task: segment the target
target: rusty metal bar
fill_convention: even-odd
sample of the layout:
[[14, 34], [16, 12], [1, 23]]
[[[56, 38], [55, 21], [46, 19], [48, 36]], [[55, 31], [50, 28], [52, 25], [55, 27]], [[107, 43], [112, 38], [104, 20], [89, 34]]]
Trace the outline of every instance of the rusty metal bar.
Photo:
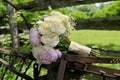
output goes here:
[[65, 71], [66, 65], [68, 61], [67, 61], [65, 57], [62, 57], [58, 71], [58, 73], [57, 80], [63, 80]]
[[85, 71], [84, 69], [84, 65], [80, 63], [76, 63], [75, 66], [76, 67], [66, 66], [77, 70], [78, 70], [92, 73], [106, 76], [111, 77], [116, 77], [120, 76], [120, 70], [108, 68], [97, 66], [87, 64], [89, 65], [87, 67]]
[[24, 59], [26, 59], [35, 60], [35, 59], [32, 54], [33, 53], [23, 53], [10, 50], [5, 50], [7, 49], [0, 48], [0, 54], [10, 55], [9, 56], [11, 55], [12, 56], [18, 57]]
[[33, 67], [34, 69], [34, 79], [37, 80], [39, 79], [39, 73], [38, 66], [40, 66], [36, 63], [35, 62]]
[[[109, 77], [111, 77], [116, 78], [117, 76], [117, 78], [120, 77], [120, 70], [112, 69], [103, 67], [97, 66], [92, 65], [92, 63], [120, 63], [120, 59], [118, 58], [106, 58], [92, 57], [85, 57], [77, 55], [65, 54], [64, 54], [61, 60], [58, 72], [57, 80], [64, 80], [65, 71], [66, 67], [69, 68], [82, 71], [87, 72], [88, 72], [100, 75], [102, 76], [102, 80], [106, 80], [107, 75]], [[72, 66], [71, 64], [72, 62]]]
[[79, 55], [75, 55], [65, 54], [63, 55], [68, 58], [66, 59], [71, 62], [75, 62], [86, 63], [120, 63], [120, 58], [103, 58], [97, 57], [93, 57], [87, 56], [89, 57], [84, 57]]

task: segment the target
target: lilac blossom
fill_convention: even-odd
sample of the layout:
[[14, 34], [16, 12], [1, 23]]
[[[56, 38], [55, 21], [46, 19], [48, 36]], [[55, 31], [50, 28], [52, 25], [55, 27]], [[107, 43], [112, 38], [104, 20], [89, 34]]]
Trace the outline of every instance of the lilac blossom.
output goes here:
[[60, 59], [61, 55], [62, 57], [62, 55], [61, 51], [57, 50], [55, 50], [55, 51]]
[[45, 51], [43, 51], [40, 55], [40, 64], [51, 64], [52, 62], [56, 62], [57, 59], [61, 57], [62, 54], [59, 50], [49, 49]]

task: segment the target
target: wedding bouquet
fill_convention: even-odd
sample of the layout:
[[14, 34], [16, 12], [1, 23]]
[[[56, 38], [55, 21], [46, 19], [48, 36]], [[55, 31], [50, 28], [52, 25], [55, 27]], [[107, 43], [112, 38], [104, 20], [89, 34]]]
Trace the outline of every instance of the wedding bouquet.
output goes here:
[[92, 49], [82, 45], [80, 45], [77, 43], [73, 41], [70, 41], [68, 37], [73, 29], [74, 29], [75, 23], [75, 22], [74, 18], [63, 14], [57, 11], [52, 11], [48, 14], [43, 15], [43, 20], [38, 20], [33, 28], [30, 29], [29, 38], [30, 36], [30, 42], [33, 47], [32, 50], [33, 55], [36, 59], [38, 63], [43, 64], [51, 64], [52, 62], [56, 62], [56, 60], [62, 56], [62, 52], [61, 51], [63, 50], [68, 51], [72, 51], [79, 54], [83, 56], [88, 56], [90, 54], [91, 50]]

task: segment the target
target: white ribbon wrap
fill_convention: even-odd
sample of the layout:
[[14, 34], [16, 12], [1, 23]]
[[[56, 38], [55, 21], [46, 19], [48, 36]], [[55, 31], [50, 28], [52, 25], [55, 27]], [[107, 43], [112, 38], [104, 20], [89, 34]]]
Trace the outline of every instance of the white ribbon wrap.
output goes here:
[[69, 51], [75, 52], [76, 53], [82, 56], [89, 56], [90, 52], [91, 52], [91, 48], [90, 48], [86, 46], [81, 45], [73, 41], [72, 40], [69, 47]]

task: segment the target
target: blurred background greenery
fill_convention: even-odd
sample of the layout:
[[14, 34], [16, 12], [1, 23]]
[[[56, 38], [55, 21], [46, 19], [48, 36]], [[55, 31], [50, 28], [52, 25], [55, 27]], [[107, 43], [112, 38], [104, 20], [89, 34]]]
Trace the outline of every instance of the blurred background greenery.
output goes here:
[[[86, 45], [86, 46], [102, 48], [109, 50], [120, 50], [120, 31], [118, 30], [74, 30], [70, 36], [70, 40], [72, 40], [77, 42], [80, 44]], [[91, 4], [81, 5], [68, 7], [55, 9], [63, 13], [64, 14], [72, 16], [76, 18], [76, 19], [80, 18], [79, 19], [99, 18], [104, 17], [120, 16], [120, 1], [112, 1], [110, 2], [103, 3]], [[21, 10], [25, 17], [29, 23], [34, 23], [38, 18], [44, 14], [46, 14], [50, 11], [49, 9], [47, 10], [38, 11], [32, 12], [28, 12], [24, 10]], [[9, 16], [4, 14], [7, 14], [6, 3], [2, 0], [0, 0], [0, 26], [9, 26], [7, 17]], [[27, 32], [21, 37], [24, 39], [20, 40], [21, 44], [20, 48], [19, 49], [20, 52], [31, 52], [31, 46], [29, 42], [29, 37]], [[0, 41], [0, 47], [8, 49], [12, 49], [11, 46], [12, 42], [11, 39], [10, 34], [1, 34]], [[95, 75], [91, 74], [84, 76], [85, 78], [82, 80], [100, 80], [100, 76]], [[13, 73], [9, 71], [7, 71], [6, 76], [5, 74], [4, 80], [14, 80], [15, 76], [13, 76]], [[15, 63], [19, 61], [17, 60], [13, 62], [12, 62], [12, 58], [10, 61], [10, 59], [7, 55], [7, 57], [1, 54], [0, 53], [0, 57], [1, 57], [13, 63], [14, 66], [18, 68], [19, 68], [20, 63], [17, 64]], [[101, 64], [102, 66], [107, 67], [118, 69], [120, 69], [120, 65], [118, 64]], [[15, 0], [13, 1], [17, 4], [19, 3], [23, 3], [31, 1], [33, 0]], [[19, 22], [23, 21], [23, 18], [19, 16], [17, 16], [17, 22]], [[31, 68], [27, 73], [32, 76], [33, 76], [32, 74], [33, 70], [32, 65]], [[4, 72], [5, 68], [4, 66], [1, 66], [0, 71], [3, 72]], [[44, 74], [46, 74], [46, 70], [44, 68], [42, 73], [41, 71], [42, 76]], [[26, 70], [26, 67], [24, 67], [23, 72], [25, 68]], [[27, 64], [23, 66], [27, 66]], [[96, 64], [94, 65], [98, 65], [100, 64]], [[106, 80], [110, 80], [112, 79], [108, 79]], [[20, 80], [19, 77], [18, 80]], [[2, 18], [3, 17], [5, 18]]]

